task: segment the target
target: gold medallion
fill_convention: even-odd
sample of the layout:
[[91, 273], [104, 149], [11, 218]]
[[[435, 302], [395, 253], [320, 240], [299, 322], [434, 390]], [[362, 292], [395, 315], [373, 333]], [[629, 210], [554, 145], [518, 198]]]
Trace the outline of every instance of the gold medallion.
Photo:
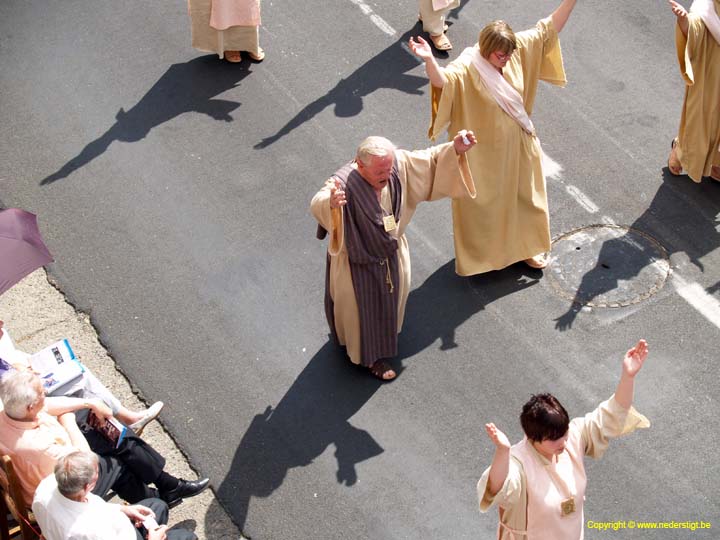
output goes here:
[[390, 216], [384, 216], [383, 218], [383, 222], [384, 228], [386, 232], [389, 232], [395, 229], [396, 229], [397, 225], [393, 215], [388, 215]]
[[561, 512], [563, 516], [569, 515], [575, 512], [576, 510], [575, 502], [574, 497], [571, 496], [561, 502]]

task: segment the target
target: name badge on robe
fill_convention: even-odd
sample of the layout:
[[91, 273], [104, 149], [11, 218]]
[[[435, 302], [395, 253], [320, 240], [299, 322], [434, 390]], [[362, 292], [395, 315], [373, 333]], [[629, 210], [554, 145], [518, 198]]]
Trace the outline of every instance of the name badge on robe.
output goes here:
[[397, 226], [394, 216], [395, 215], [383, 216], [383, 221], [384, 229], [387, 233], [388, 232], [395, 230]]
[[573, 496], [561, 501], [561, 512], [563, 516], [570, 515], [576, 511], [575, 501]]

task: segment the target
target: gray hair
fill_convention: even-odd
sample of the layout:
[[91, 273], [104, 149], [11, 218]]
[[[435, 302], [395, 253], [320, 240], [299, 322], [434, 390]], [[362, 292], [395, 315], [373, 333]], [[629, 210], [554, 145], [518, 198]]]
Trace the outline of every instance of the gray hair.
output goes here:
[[98, 461], [96, 454], [89, 452], [77, 450], [59, 458], [55, 465], [54, 472], [59, 492], [66, 497], [70, 497], [82, 492], [88, 484], [92, 482], [96, 472]]
[[393, 154], [396, 148], [394, 144], [386, 138], [378, 136], [370, 136], [361, 142], [357, 150], [357, 159], [367, 166], [372, 156], [373, 157], [384, 157], [390, 154]]
[[13, 370], [5, 375], [0, 384], [0, 393], [6, 414], [11, 418], [18, 420], [22, 420], [27, 416], [28, 408], [36, 404], [42, 395], [42, 390], [39, 391], [35, 383], [39, 380], [38, 376], [30, 371], [20, 370]]

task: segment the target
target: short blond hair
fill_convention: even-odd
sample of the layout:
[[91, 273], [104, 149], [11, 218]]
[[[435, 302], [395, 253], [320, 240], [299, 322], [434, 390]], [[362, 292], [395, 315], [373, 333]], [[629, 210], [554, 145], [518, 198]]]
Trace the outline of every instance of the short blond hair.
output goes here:
[[361, 142], [357, 150], [356, 158], [366, 166], [370, 164], [369, 162], [372, 157], [383, 157], [393, 154], [396, 148], [394, 144], [386, 138], [378, 136], [370, 136]]
[[494, 51], [499, 51], [505, 54], [511, 54], [517, 47], [517, 43], [515, 35], [510, 26], [505, 21], [497, 20], [488, 24], [481, 30], [478, 42], [481, 54], [486, 60]]

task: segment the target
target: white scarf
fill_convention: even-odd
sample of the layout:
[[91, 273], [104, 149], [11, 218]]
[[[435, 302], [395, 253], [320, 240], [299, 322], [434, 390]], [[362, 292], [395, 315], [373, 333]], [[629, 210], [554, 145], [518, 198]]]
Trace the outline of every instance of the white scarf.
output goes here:
[[525, 109], [523, 99], [519, 92], [511, 85], [493, 65], [480, 54], [478, 45], [465, 49], [459, 57], [465, 60], [469, 60], [477, 70], [487, 90], [502, 109], [516, 121], [529, 135], [535, 135], [535, 128]]
[[690, 8], [690, 12], [701, 17], [706, 27], [718, 44], [720, 44], [720, 18], [715, 8], [713, 0], [694, 0]]

